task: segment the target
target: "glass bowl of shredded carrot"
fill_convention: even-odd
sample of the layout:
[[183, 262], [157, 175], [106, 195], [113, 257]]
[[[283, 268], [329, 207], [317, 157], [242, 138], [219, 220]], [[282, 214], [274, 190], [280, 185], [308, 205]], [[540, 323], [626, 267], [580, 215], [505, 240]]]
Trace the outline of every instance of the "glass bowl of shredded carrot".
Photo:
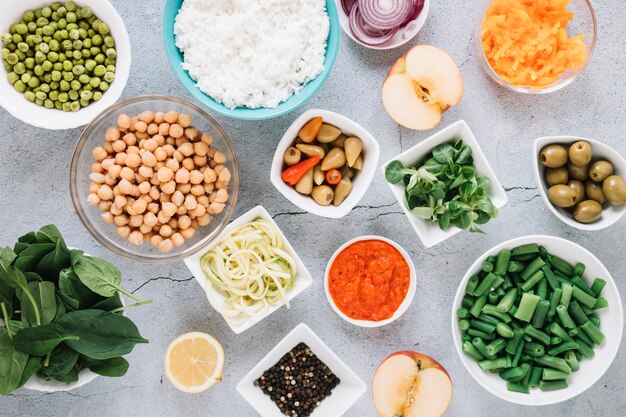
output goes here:
[[499, 84], [517, 92], [533, 94], [547, 93], [559, 90], [572, 82], [586, 67], [594, 51], [597, 37], [597, 25], [595, 13], [589, 0], [491, 0], [477, 28], [476, 37], [476, 47], [481, 65], [490, 78]]

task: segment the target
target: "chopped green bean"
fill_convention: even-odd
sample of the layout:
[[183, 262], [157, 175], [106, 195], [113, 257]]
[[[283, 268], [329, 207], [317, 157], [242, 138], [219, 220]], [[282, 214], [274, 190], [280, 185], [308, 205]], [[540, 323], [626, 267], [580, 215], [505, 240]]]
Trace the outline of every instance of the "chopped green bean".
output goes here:
[[510, 382], [507, 382], [506, 386], [509, 391], [522, 393], [529, 394], [529, 388], [517, 383], [515, 383], [508, 381]]
[[491, 262], [487, 261], [484, 261], [482, 264], [482, 270], [485, 272], [492, 272], [494, 268], [494, 266]]
[[498, 352], [505, 348], [507, 341], [504, 339], [500, 338], [493, 341], [487, 345], [486, 349], [487, 353], [491, 356], [495, 356]]
[[545, 351], [544, 346], [538, 343], [532, 342], [530, 342], [525, 344], [524, 348], [524, 352], [530, 355], [531, 356], [540, 356], [544, 355]]
[[543, 266], [546, 265], [544, 260], [540, 257], [536, 257], [533, 261], [528, 264], [521, 274], [522, 279], [527, 280], [537, 272], [540, 271]]
[[547, 316], [549, 318], [553, 317], [556, 313], [556, 308], [559, 304], [561, 298], [562, 292], [561, 288], [556, 288], [554, 291], [550, 300], [550, 307], [548, 311]]
[[471, 343], [478, 352], [483, 356], [488, 359], [493, 359], [494, 357], [487, 352], [487, 346], [481, 338], [477, 337], [476, 337], [472, 339]]
[[576, 327], [574, 322], [570, 316], [567, 309], [564, 305], [559, 305], [556, 310], [562, 325], [567, 329], [572, 329]]
[[457, 317], [462, 318], [468, 318], [470, 317], [470, 313], [468, 309], [466, 308], [460, 308], [458, 309], [457, 310]]
[[497, 258], [494, 272], [496, 275], [503, 276], [505, 275], [508, 269], [511, 256], [511, 252], [507, 250], [501, 250], [497, 256]]
[[[544, 278], [544, 273], [540, 270], [535, 271], [532, 275], [528, 277], [526, 281], [520, 285], [520, 290], [524, 292], [528, 292], [529, 291]], [[542, 258], [537, 258], [540, 259]]]
[[528, 324], [524, 329], [524, 333], [532, 338], [539, 341], [545, 345], [548, 345], [550, 342], [550, 336], [544, 332], [540, 330], [533, 327], [532, 325]]
[[534, 388], [538, 387], [538, 383], [540, 379], [544, 368], [536, 366], [532, 368], [531, 375], [529, 382], [529, 386], [533, 388]]
[[550, 307], [550, 302], [546, 300], [541, 300], [538, 304], [532, 319], [532, 326], [536, 328], [542, 328], [547, 314]]
[[571, 372], [565, 372], [558, 370], [550, 368], [544, 368], [543, 371], [542, 375], [542, 379], [545, 381], [554, 380], [564, 380], [570, 376]]
[[550, 381], [540, 380], [538, 384], [539, 387], [542, 392], [552, 391], [555, 390], [564, 389], [568, 387], [568, 385], [567, 380], [563, 379], [564, 380], [558, 380]]
[[599, 297], [603, 289], [606, 284], [605, 280], [601, 278], [596, 278], [592, 284], [591, 289], [595, 296]]
[[587, 315], [584, 312], [576, 300], [572, 301], [571, 300], [568, 310], [570, 316], [577, 325], [580, 325], [586, 322], [588, 319]]
[[474, 337], [478, 337], [490, 341], [495, 339], [495, 335], [484, 332], [470, 327], [466, 332], [470, 335]]
[[535, 254], [539, 252], [539, 247], [538, 245], [533, 243], [534, 244], [528, 244], [516, 247], [511, 250], [511, 255], [514, 256], [526, 255], [531, 254]]
[[497, 308], [497, 307], [489, 304], [485, 304], [487, 305], [484, 305], [481, 311], [487, 315], [489, 315], [497, 318], [501, 321], [505, 323], [509, 323], [512, 320], [509, 314], [500, 312]]
[[566, 373], [571, 374], [571, 370], [564, 359], [545, 355], [543, 356], [535, 357], [534, 360], [536, 362], [547, 367], [562, 371]]
[[578, 261], [574, 267], [574, 275], [581, 277], [584, 273], [586, 268], [585, 264], [579, 262]]
[[562, 305], [567, 308], [571, 299], [572, 295], [573, 289], [572, 285], [568, 283], [562, 283], [561, 288], [562, 292], [560, 301], [560, 305]]
[[491, 334], [495, 332], [496, 326], [479, 320], [473, 319], [468, 323], [470, 327], [487, 333]]
[[495, 282], [498, 277], [492, 273], [488, 273], [479, 284], [474, 293], [474, 295], [479, 297], [485, 294], [490, 291], [491, 288], [493, 283]]
[[521, 357], [523, 350], [524, 347], [526, 342], [524, 340], [520, 340], [520, 342], [518, 345], [512, 360], [511, 365], [512, 366], [517, 366]]
[[589, 320], [580, 326], [580, 327], [589, 337], [596, 345], [601, 345], [605, 342], [605, 337], [601, 330], [590, 320]]
[[570, 368], [571, 368], [572, 372], [576, 372], [580, 369], [580, 365], [577, 357], [575, 353], [575, 352], [570, 350], [565, 353], [564, 358]]
[[596, 298], [588, 294], [575, 285], [572, 290], [572, 297], [582, 304], [588, 307], [589, 308], [593, 308], [597, 300]]
[[558, 282], [558, 281], [550, 267], [548, 265], [544, 265], [541, 270], [543, 271], [544, 275], [546, 278], [549, 286], [554, 290], [555, 290], [561, 286]]
[[505, 351], [509, 354], [514, 355], [517, 350], [517, 348], [520, 343], [522, 339], [523, 333], [523, 331], [519, 329], [515, 329], [513, 337], [509, 340], [506, 347], [505, 346]]
[[475, 317], [479, 316], [484, 306], [486, 305], [487, 301], [487, 296], [480, 296], [475, 299], [475, 300], [474, 304], [470, 310], [471, 315]]
[[462, 346], [463, 348], [463, 352], [465, 353], [477, 361], [481, 361], [484, 360], [484, 356], [468, 341], [464, 341]]
[[478, 285], [479, 279], [477, 275], [472, 275], [468, 280], [468, 282], [466, 288], [466, 294], [470, 295], [474, 295], [475, 290]]
[[506, 324], [502, 322], [498, 322], [496, 326], [496, 332], [501, 336], [508, 339], [512, 338], [514, 335], [514, 333], [513, 329]]
[[548, 350], [548, 355], [553, 356], [555, 356], [567, 351], [569, 351], [577, 349], [580, 347], [579, 344], [573, 341], [568, 341], [570, 342], [565, 342]]
[[523, 262], [515, 261], [510, 261], [508, 265], [508, 272], [522, 272], [524, 269], [525, 268], [525, 264]]
[[541, 298], [536, 295], [525, 292], [522, 296], [520, 303], [518, 304], [518, 308], [514, 316], [517, 319], [522, 321], [529, 322], [532, 318], [535, 310]]
[[593, 308], [593, 310], [596, 310], [608, 307], [608, 301], [603, 297], [599, 297], [596, 302], [596, 303]]
[[485, 371], [491, 371], [504, 368], [510, 367], [511, 363], [508, 359], [504, 357], [494, 359], [481, 361], [478, 363], [481, 369]]
[[515, 301], [517, 297], [517, 288], [510, 288], [506, 293], [500, 301], [496, 307], [498, 311], [505, 313], [508, 312]]
[[566, 276], [570, 277], [574, 275], [574, 267], [562, 258], [555, 256], [553, 256], [552, 263], [552, 267], [557, 270], [564, 274]]

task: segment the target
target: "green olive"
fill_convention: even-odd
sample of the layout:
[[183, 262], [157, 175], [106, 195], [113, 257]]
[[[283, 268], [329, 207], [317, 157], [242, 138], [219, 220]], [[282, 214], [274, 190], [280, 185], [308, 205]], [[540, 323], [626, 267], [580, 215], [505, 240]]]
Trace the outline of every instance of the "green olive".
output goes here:
[[575, 165], [571, 162], [567, 163], [567, 167], [569, 174], [570, 178], [571, 178], [583, 181], [587, 179], [588, 177], [588, 165], [580, 166]]
[[568, 153], [565, 147], [561, 145], [557, 144], [553, 144], [545, 147], [542, 150], [539, 157], [542, 164], [547, 167], [552, 168], [556, 168], [560, 167], [564, 165], [568, 162]]
[[577, 197], [577, 193], [573, 189], [566, 185], [562, 184], [558, 184], [553, 186], [549, 188], [548, 193], [548, 197], [551, 203], [555, 206], [563, 208], [572, 207], [576, 202]]
[[626, 204], [626, 181], [621, 177], [616, 175], [612, 175], [605, 179], [602, 185], [602, 189], [606, 198], [611, 204], [618, 205]]
[[608, 177], [612, 175], [614, 171], [613, 165], [609, 162], [604, 160], [600, 160], [593, 163], [589, 168], [589, 176], [593, 181], [600, 182], [604, 181]]
[[576, 207], [573, 216], [575, 220], [581, 223], [591, 223], [599, 219], [602, 215], [602, 205], [594, 200], [587, 200], [580, 202]]
[[596, 201], [601, 204], [603, 204], [606, 202], [606, 198], [602, 189], [602, 184], [594, 182], [588, 179], [585, 183], [585, 192], [589, 200], [590, 199]]
[[561, 167], [555, 168], [547, 168], [545, 174], [546, 181], [549, 186], [560, 184], [565, 184], [568, 182], [569, 176], [567, 168]]
[[570, 163], [574, 164], [576, 166], [582, 167], [588, 165], [592, 158], [592, 151], [591, 146], [588, 142], [584, 141], [578, 141], [570, 146], [568, 155]]
[[584, 199], [585, 195], [585, 187], [583, 182], [578, 180], [570, 180], [567, 185], [575, 191], [577, 195], [576, 202], [577, 203], [578, 203]]

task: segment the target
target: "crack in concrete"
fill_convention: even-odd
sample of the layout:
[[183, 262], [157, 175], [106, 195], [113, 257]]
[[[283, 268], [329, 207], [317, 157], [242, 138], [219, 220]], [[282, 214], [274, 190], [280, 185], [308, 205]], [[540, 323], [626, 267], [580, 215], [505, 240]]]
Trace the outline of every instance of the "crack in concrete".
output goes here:
[[[390, 207], [398, 203], [395, 200], [394, 202], [377, 205], [358, 205], [354, 207], [354, 210], [361, 209], [378, 209]], [[296, 211], [290, 212], [289, 210], [285, 212], [280, 212], [273, 215], [272, 218], [274, 219], [280, 216], [291, 216], [304, 215], [309, 213], [306, 211]]]
[[272, 219], [274, 219], [280, 216], [287, 215], [285, 216], [303, 215], [309, 213], [305, 211], [300, 211], [298, 212], [281, 212], [276, 214], [272, 216]]
[[398, 211], [395, 211], [391, 212], [387, 212], [381, 213], [374, 217], [367, 220], [368, 221], [372, 221], [377, 219], [380, 217], [390, 215], [400, 214], [404, 214], [404, 212]]
[[518, 186], [515, 186], [511, 187], [503, 187], [506, 192], [516, 190], [530, 191], [537, 190], [538, 187], [534, 186], [535, 187]]
[[178, 283], [182, 282], [186, 282], [190, 281], [194, 279], [193, 275], [192, 277], [184, 279], [177, 279], [170, 277], [158, 277], [152, 278], [141, 284], [141, 285], [131, 292], [133, 294], [151, 282], [161, 280], [169, 280], [169, 281]]

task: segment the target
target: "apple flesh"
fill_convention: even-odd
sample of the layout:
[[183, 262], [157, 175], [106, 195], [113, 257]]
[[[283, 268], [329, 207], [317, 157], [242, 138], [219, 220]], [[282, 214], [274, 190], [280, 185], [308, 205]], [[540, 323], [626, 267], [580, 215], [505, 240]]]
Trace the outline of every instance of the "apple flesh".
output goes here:
[[448, 373], [443, 366], [429, 356], [413, 351], [401, 351], [393, 354], [383, 361], [376, 371], [373, 379], [372, 392], [374, 405], [381, 417], [439, 417], [444, 414], [452, 398], [452, 383]]
[[391, 118], [404, 127], [416, 130], [430, 130], [439, 124], [442, 114], [450, 107], [459, 103], [463, 94], [463, 84], [459, 68], [449, 54], [439, 48], [429, 45], [419, 45], [414, 47], [393, 64], [382, 87], [382, 100], [384, 108]]

